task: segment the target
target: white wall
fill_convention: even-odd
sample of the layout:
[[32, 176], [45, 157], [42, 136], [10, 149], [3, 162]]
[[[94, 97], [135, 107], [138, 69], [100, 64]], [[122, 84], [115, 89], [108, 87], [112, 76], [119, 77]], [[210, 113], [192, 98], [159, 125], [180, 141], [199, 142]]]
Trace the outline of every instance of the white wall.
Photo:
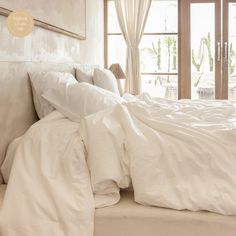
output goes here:
[[104, 64], [104, 20], [103, 15], [104, 11], [103, 7], [103, 0], [87, 0], [86, 3], [87, 8], [86, 17], [86, 30], [87, 38], [85, 41], [81, 41], [80, 44], [80, 61], [81, 63], [90, 64], [99, 64], [103, 66]]
[[104, 50], [103, 27], [103, 0], [86, 0], [86, 40], [80, 40], [44, 29], [38, 27], [34, 27], [34, 31], [30, 35], [23, 38], [18, 38], [11, 35], [6, 26], [6, 17], [0, 15], [0, 62], [11, 62], [15, 61], [24, 62], [74, 62], [84, 64], [97, 64], [103, 66], [104, 64], [103, 54]]

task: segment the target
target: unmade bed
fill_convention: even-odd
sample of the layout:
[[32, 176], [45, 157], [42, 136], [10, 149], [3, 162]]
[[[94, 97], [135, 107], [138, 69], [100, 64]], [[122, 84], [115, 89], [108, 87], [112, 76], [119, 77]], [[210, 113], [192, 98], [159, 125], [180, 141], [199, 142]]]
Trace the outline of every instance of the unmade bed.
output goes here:
[[[228, 216], [205, 211], [193, 212], [185, 210], [175, 210], [159, 207], [143, 206], [149, 202], [143, 202], [144, 205], [139, 204], [134, 201], [134, 194], [132, 190], [122, 190], [119, 202], [115, 205], [96, 209], [94, 219], [94, 236], [119, 235], [133, 235], [137, 236], [146, 235], [173, 235], [190, 236], [201, 235], [232, 236], [236, 234], [236, 216]], [[1, 87], [1, 118], [0, 130], [3, 135], [0, 143], [1, 163], [4, 159], [8, 144], [12, 139], [21, 135], [37, 120], [33, 104], [31, 89], [27, 72], [35, 69], [46, 70], [61, 70], [70, 72], [74, 74], [74, 65], [50, 65], [26, 63], [23, 67], [17, 63], [13, 63], [10, 68], [1, 68], [3, 76], [1, 79], [2, 86]], [[81, 133], [87, 150], [89, 153], [89, 146], [88, 137], [84, 134], [89, 134], [89, 129], [93, 129], [93, 119], [88, 118], [83, 126], [85, 131]], [[134, 106], [130, 105], [126, 105], [115, 111], [118, 116], [123, 113], [122, 117], [126, 117], [123, 112], [129, 111], [134, 112], [142, 109], [142, 105], [138, 106]], [[4, 204], [3, 199], [7, 186], [3, 183], [0, 188], [0, 205]], [[137, 191], [143, 192], [138, 183], [143, 180], [135, 176], [133, 184]], [[23, 193], [26, 186], [18, 180], [17, 188]], [[89, 71], [93, 70], [93, 66], [82, 66], [78, 66], [85, 71]], [[103, 203], [99, 197], [101, 192], [97, 188], [97, 198], [98, 202], [101, 207]], [[120, 183], [120, 187], [128, 185], [129, 179], [124, 178], [124, 181]], [[11, 236], [25, 235], [19, 229], [18, 233], [12, 231]], [[114, 127], [118, 129], [113, 129], [117, 137], [121, 136], [117, 125]], [[76, 223], [79, 227], [80, 222], [74, 223], [72, 232], [76, 233]], [[58, 235], [68, 235], [65, 233], [68, 226], [65, 225], [64, 234], [62, 229]], [[231, 112], [232, 106], [225, 105], [226, 111]], [[77, 129], [77, 123], [70, 123], [72, 129]], [[112, 197], [112, 202], [117, 200], [117, 191]], [[96, 189], [96, 183], [92, 176], [92, 184], [94, 189]], [[15, 196], [16, 202], [11, 203], [19, 209], [17, 205], [17, 196]], [[62, 123], [68, 121], [59, 115]], [[144, 117], [140, 116], [136, 119], [145, 121]], [[57, 209], [63, 218], [63, 211], [61, 212], [61, 208]], [[34, 129], [40, 129], [40, 125], [36, 124]], [[169, 109], [168, 104], [164, 104], [166, 111]], [[105, 115], [109, 117], [111, 113], [109, 110]], [[99, 120], [102, 115], [98, 115], [95, 119]], [[208, 117], [204, 117], [205, 120], [210, 119], [209, 112]], [[145, 127], [145, 132], [149, 132], [149, 128]], [[219, 108], [219, 106], [215, 106], [212, 111]], [[181, 114], [178, 113], [180, 121], [182, 119]], [[221, 117], [214, 117], [220, 121]], [[155, 206], [155, 201], [150, 204]], [[52, 174], [51, 169], [47, 173]], [[0, 230], [4, 230], [2, 224]], [[101, 151], [97, 146], [98, 153]], [[51, 233], [57, 232], [52, 229]], [[65, 214], [68, 214], [66, 207]], [[99, 169], [94, 169], [94, 171], [99, 171]], [[170, 196], [169, 203], [172, 201]], [[24, 214], [24, 208], [21, 213]], [[34, 235], [40, 235], [35, 232]], [[97, 132], [103, 131], [99, 129]], [[11, 191], [9, 189], [9, 197]], [[89, 198], [87, 195], [83, 197]], [[88, 208], [92, 207], [88, 204]], [[213, 130], [216, 127], [212, 126]], [[222, 128], [227, 128], [227, 125]], [[31, 214], [32, 218], [35, 216]], [[138, 196], [142, 199], [142, 196]], [[230, 209], [226, 209], [230, 212]], [[11, 228], [11, 226], [5, 226]]]

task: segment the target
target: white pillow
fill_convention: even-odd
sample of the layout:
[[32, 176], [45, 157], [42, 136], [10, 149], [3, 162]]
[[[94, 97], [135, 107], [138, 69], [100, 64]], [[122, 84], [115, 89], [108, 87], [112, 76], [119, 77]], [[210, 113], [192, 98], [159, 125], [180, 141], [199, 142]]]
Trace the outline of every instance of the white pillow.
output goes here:
[[105, 69], [101, 70], [102, 69], [94, 69], [94, 78], [93, 76], [94, 85], [95, 85], [99, 87], [110, 91], [118, 95], [120, 95], [118, 88], [117, 82], [115, 77], [113, 73], [109, 70]]
[[86, 116], [115, 105], [125, 102], [125, 100], [119, 96], [115, 95], [115, 94], [103, 89], [87, 83], [79, 83], [75, 84], [66, 86], [61, 86], [58, 88], [49, 90], [45, 93], [42, 96], [56, 108], [60, 112], [73, 121], [80, 122], [81, 119]]
[[77, 67], [76, 70], [76, 77], [77, 81], [81, 83], [81, 82], [85, 82], [91, 84], [93, 84], [93, 75], [92, 75], [85, 73], [79, 69]]
[[59, 85], [60, 84], [74, 84], [78, 83], [72, 74], [64, 72], [36, 72], [32, 73], [29, 73], [30, 78], [32, 87], [34, 105], [39, 118], [41, 119], [42, 118], [54, 110], [54, 109], [45, 99], [41, 97], [42, 94], [48, 90], [54, 88], [56, 89]]
[[9, 144], [6, 155], [4, 162], [2, 163], [1, 170], [4, 181], [7, 184], [9, 180], [11, 170], [15, 155], [17, 148], [19, 144], [22, 139], [23, 136], [16, 138]]

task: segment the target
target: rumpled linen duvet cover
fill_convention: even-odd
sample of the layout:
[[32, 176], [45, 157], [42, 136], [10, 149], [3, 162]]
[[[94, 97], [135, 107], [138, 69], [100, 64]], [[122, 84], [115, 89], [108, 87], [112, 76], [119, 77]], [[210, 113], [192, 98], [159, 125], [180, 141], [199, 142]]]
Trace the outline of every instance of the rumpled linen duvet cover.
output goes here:
[[194, 211], [205, 210], [227, 215], [236, 215], [236, 131], [235, 127], [236, 121], [235, 107], [233, 103], [225, 102], [178, 101], [174, 102], [161, 99], [152, 99], [145, 95], [138, 99], [128, 99], [132, 101], [105, 110], [83, 118], [80, 124], [70, 121], [57, 111], [51, 114], [31, 127], [24, 137], [17, 150], [9, 183], [0, 215], [0, 234], [6, 236], [37, 236], [41, 235], [74, 236], [93, 236], [93, 224], [94, 208], [108, 206], [119, 202], [119, 188], [127, 188], [132, 184], [135, 196], [135, 201], [142, 204], [178, 209], [186, 209]]

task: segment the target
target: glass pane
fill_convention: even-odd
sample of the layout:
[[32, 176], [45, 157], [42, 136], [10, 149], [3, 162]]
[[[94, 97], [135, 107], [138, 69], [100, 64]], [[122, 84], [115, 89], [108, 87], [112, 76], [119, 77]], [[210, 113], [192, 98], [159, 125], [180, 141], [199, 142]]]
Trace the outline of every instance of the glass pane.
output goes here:
[[124, 39], [122, 35], [109, 35], [108, 38], [108, 66], [109, 66], [113, 63], [119, 63], [122, 67], [123, 70], [125, 70], [125, 64], [126, 48], [126, 44]]
[[151, 4], [151, 5], [145, 28], [144, 32], [146, 33], [161, 32], [177, 32], [178, 30], [178, 1], [176, 0], [165, 0], [167, 1], [159, 0], [153, 0]]
[[154, 75], [142, 75], [142, 92], [146, 92], [150, 94], [151, 96], [156, 97], [160, 97], [170, 99], [177, 99], [178, 97], [178, 85], [177, 80], [178, 80], [177, 76], [172, 76], [174, 75], [169, 76], [165, 75], [166, 76]]
[[108, 3], [108, 7], [107, 5], [108, 9], [108, 33], [121, 33], [121, 32], [118, 21], [116, 12], [115, 8], [115, 4], [113, 0], [109, 0]]
[[215, 43], [215, 3], [195, 3], [191, 5], [191, 90], [193, 99], [215, 99], [215, 83], [214, 60], [215, 51], [214, 47]]
[[228, 61], [228, 73], [229, 77], [228, 82], [229, 80], [228, 91], [228, 95], [229, 99], [236, 99], [236, 3], [229, 3], [229, 42]]
[[142, 38], [140, 45], [141, 69], [142, 73], [151, 73], [155, 72], [168, 73], [177, 73], [178, 63], [178, 40], [177, 35], [167, 35], [163, 36], [163, 35], [159, 36], [151, 35], [144, 35]]

